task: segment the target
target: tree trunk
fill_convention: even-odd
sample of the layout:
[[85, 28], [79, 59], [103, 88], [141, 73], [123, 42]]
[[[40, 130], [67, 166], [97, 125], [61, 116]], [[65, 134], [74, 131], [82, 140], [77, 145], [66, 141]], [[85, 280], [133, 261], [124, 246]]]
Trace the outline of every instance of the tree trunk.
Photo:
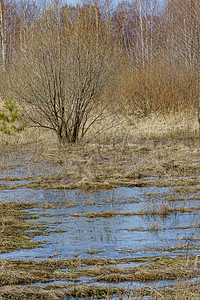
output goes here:
[[1, 53], [2, 67], [5, 72], [6, 66], [6, 43], [5, 28], [4, 11], [4, 9], [3, 0], [0, 0], [0, 29], [1, 45]]

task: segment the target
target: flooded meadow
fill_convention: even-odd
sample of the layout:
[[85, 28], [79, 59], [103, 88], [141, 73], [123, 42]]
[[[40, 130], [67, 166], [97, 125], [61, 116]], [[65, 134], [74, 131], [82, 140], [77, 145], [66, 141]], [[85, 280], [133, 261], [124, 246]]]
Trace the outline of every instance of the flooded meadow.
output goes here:
[[199, 283], [200, 273], [200, 173], [199, 148], [181, 147], [165, 145], [155, 148], [153, 144], [143, 146], [135, 145], [126, 149], [120, 154], [116, 151], [92, 148], [90, 150], [69, 148], [65, 151], [54, 148], [48, 150], [42, 145], [13, 148], [9, 147], [1, 148], [0, 186], [0, 205], [1, 209], [0, 232], [1, 241], [0, 252], [1, 265], [0, 278], [1, 283], [0, 292], [1, 299], [50, 299], [175, 299], [184, 298], [183, 293], [187, 292], [194, 299], [200, 299]]

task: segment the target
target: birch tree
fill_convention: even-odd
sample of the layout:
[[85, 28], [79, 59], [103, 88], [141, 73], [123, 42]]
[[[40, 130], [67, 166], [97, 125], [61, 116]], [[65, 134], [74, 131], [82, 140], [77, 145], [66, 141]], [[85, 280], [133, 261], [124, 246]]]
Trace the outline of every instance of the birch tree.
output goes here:
[[0, 32], [1, 48], [1, 62], [3, 70], [5, 70], [6, 66], [6, 42], [5, 27], [4, 10], [4, 4], [3, 0], [0, 0]]

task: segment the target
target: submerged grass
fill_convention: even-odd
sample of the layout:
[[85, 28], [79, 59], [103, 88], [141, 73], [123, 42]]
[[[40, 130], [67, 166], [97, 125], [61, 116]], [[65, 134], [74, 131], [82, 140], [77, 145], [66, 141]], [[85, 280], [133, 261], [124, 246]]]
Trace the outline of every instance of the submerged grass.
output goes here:
[[24, 249], [37, 247], [42, 243], [33, 241], [32, 242], [31, 238], [36, 235], [42, 235], [44, 231], [45, 227], [42, 225], [35, 222], [34, 223], [26, 220], [30, 219], [30, 214], [25, 210], [34, 208], [37, 204], [33, 202], [31, 203], [14, 201], [12, 202], [0, 202], [0, 212], [1, 210], [0, 219], [0, 241], [1, 239], [0, 248], [0, 253], [11, 251], [24, 248]]

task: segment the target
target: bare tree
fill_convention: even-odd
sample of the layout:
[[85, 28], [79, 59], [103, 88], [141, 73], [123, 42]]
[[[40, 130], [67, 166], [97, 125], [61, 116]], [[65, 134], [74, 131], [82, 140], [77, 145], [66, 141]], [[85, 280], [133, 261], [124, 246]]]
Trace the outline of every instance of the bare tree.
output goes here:
[[75, 143], [81, 139], [95, 122], [101, 118], [106, 110], [108, 103], [104, 103], [99, 100], [104, 90], [105, 86], [109, 84], [113, 72], [115, 49], [112, 38], [100, 13], [97, 12], [98, 7], [92, 5], [78, 6], [72, 10], [67, 5], [62, 11], [59, 3], [55, 1], [53, 6], [44, 11], [40, 21], [32, 25], [32, 31], [26, 44], [18, 61], [15, 66], [15, 76], [11, 79], [14, 97], [23, 107], [32, 125], [49, 129], [55, 131], [60, 141], [71, 143]]

